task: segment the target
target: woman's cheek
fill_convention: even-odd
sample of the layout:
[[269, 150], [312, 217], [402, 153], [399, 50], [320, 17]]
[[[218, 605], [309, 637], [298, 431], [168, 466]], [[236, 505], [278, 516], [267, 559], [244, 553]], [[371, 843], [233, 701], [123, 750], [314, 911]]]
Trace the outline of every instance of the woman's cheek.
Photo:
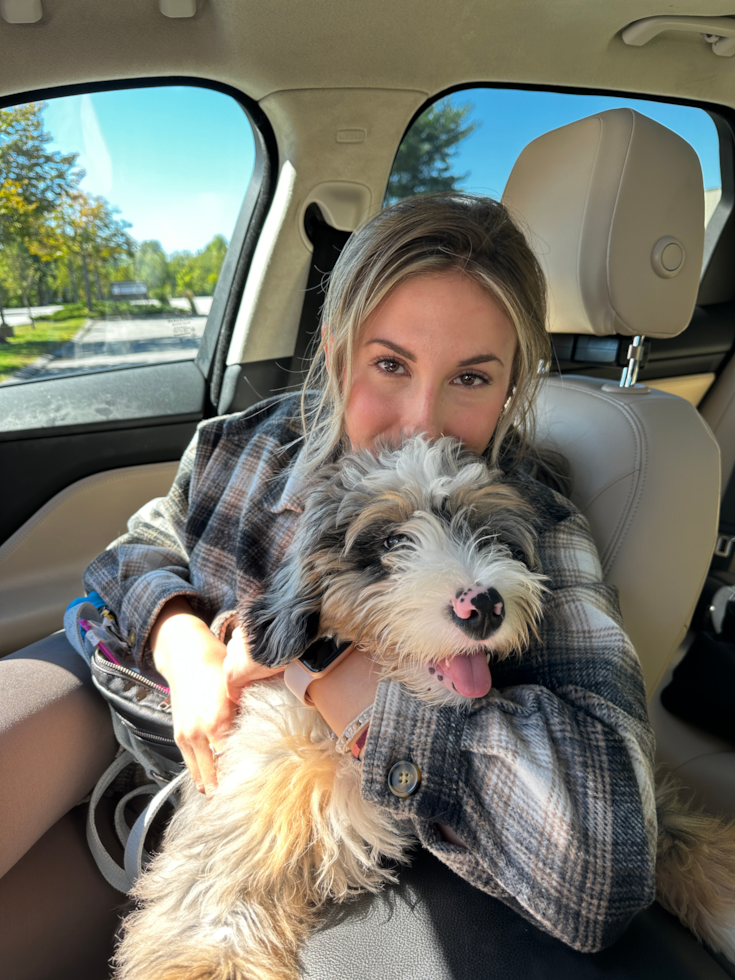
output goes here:
[[496, 428], [502, 406], [497, 396], [469, 409], [465, 408], [455, 414], [454, 418], [448, 421], [444, 433], [453, 435], [461, 440], [465, 447], [478, 453], [482, 453], [486, 448], [492, 437]]
[[385, 392], [376, 392], [366, 379], [356, 379], [352, 387], [345, 412], [345, 428], [353, 448], [369, 448], [377, 436], [383, 435], [391, 436], [397, 434], [394, 430], [400, 414], [395, 404], [395, 397]]

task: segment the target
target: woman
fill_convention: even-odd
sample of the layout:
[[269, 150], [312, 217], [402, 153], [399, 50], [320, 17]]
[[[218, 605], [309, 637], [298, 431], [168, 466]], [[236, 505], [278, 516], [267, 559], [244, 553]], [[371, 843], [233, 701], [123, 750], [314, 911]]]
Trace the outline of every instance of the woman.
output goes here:
[[[549, 359], [543, 274], [519, 230], [499, 203], [454, 195], [407, 200], [383, 211], [352, 237], [333, 272], [324, 312], [321, 343], [300, 406], [293, 396], [272, 399], [241, 415], [204, 422], [186, 453], [169, 496], [148, 505], [130, 520], [129, 531], [88, 567], [84, 584], [100, 593], [116, 616], [122, 636], [142, 662], [150, 658], [170, 684], [177, 741], [198, 788], [211, 793], [216, 785], [216, 753], [224, 744], [242, 687], [272, 672], [253, 663], [233, 617], [238, 594], [258, 589], [285, 552], [298, 519], [309, 473], [340, 452], [416, 432], [450, 435], [504, 467], [544, 518], [538, 553], [551, 585], [539, 642], [524, 661], [498, 665], [493, 675], [503, 697], [486, 698], [466, 717], [419, 703], [398, 685], [377, 679], [359, 648], [308, 689], [314, 704], [338, 736], [359, 713], [373, 705], [369, 734], [361, 755], [363, 796], [411, 821], [423, 845], [472, 883], [500, 898], [536, 924], [580, 951], [597, 950], [616, 939], [634, 914], [654, 899], [653, 739], [648, 723], [640, 663], [622, 627], [615, 592], [602, 584], [599, 562], [586, 523], [567, 500], [533, 478], [541, 463], [531, 447], [531, 412], [540, 362]], [[395, 761], [411, 758], [423, 773], [420, 791], [400, 800], [388, 790], [387, 775]], [[462, 677], [469, 694], [477, 681]]]

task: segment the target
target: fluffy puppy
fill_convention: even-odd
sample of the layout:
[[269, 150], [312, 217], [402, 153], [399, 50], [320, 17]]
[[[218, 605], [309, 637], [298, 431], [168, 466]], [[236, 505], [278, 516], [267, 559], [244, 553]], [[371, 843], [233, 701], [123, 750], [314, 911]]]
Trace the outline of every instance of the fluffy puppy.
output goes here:
[[[383, 672], [431, 703], [464, 706], [490, 689], [489, 663], [524, 650], [541, 614], [545, 580], [537, 568], [533, 511], [499, 474], [448, 437], [430, 443], [419, 436], [396, 450], [351, 455], [322, 471], [311, 490], [291, 548], [261, 596], [244, 604], [240, 614], [256, 660], [275, 666], [299, 657], [316, 636], [329, 635], [339, 641], [354, 640], [370, 652]], [[360, 772], [352, 757], [336, 752], [334, 739], [319, 714], [291, 695], [280, 676], [245, 689], [238, 721], [219, 763], [219, 789], [207, 800], [188, 782], [160, 852], [142, 875], [133, 894], [140, 906], [127, 920], [116, 960], [119, 980], [297, 980], [299, 951], [326, 900], [340, 901], [362, 890], [375, 891], [394, 876], [384, 861], [401, 862], [412, 843], [404, 825], [360, 797]], [[735, 868], [734, 829], [688, 811], [668, 788], [661, 795], [660, 879], [664, 904], [713, 945], [733, 955], [733, 886], [719, 870], [720, 888], [711, 889], [716, 867]], [[715, 834], [717, 847], [703, 846]]]
[[[331, 635], [338, 641], [352, 640], [370, 651], [385, 673], [431, 702], [465, 704], [465, 698], [487, 693], [490, 686], [488, 663], [525, 648], [541, 612], [544, 577], [537, 573], [532, 509], [477, 454], [462, 451], [456, 441], [445, 437], [432, 444], [419, 436], [398, 450], [350, 455], [327, 471], [310, 493], [294, 546], [261, 599], [246, 608], [244, 618], [254, 660], [274, 667], [291, 662], [319, 635]], [[445, 665], [448, 682], [445, 686], [423, 668]]]

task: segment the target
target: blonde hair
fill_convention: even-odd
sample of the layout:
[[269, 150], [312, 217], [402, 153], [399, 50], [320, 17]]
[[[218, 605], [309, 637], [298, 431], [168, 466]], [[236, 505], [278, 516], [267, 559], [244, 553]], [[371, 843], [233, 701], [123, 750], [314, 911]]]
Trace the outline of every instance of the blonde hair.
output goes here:
[[[541, 269], [523, 234], [502, 204], [492, 199], [455, 193], [405, 199], [381, 211], [352, 235], [341, 254], [331, 275], [322, 317], [322, 335], [306, 379], [302, 395], [302, 418], [305, 441], [300, 464], [307, 470], [314, 470], [346, 442], [344, 414], [351, 387], [353, 359], [362, 324], [393, 289], [412, 277], [458, 271], [486, 289], [501, 306], [515, 327], [517, 343], [506, 405], [486, 453], [494, 464], [520, 460], [533, 438], [533, 405], [540, 378], [539, 367], [550, 359], [550, 345], [546, 329], [546, 283]], [[315, 399], [307, 395], [314, 388], [318, 393]]]

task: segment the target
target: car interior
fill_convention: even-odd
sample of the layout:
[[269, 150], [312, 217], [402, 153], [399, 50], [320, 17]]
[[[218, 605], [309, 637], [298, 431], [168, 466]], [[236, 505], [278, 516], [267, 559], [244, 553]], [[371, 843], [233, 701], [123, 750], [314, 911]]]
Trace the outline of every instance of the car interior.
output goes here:
[[[590, 521], [607, 583], [618, 588], [625, 624], [642, 661], [659, 761], [673, 769], [703, 808], [735, 816], [735, 750], [725, 724], [699, 725], [665, 708], [660, 696], [703, 632], [713, 630], [713, 598], [735, 585], [735, 164], [734, 19], [721, 0], [692, 6], [627, 0], [618, 5], [489, 0], [412, 4], [205, 0], [76, 0], [0, 0], [0, 111], [39, 102], [77, 112], [83, 146], [99, 148], [99, 120], [117, 129], [108, 151], [143, 153], [146, 126], [166, 133], [158, 172], [152, 141], [136, 194], [162, 195], [179, 167], [190, 176], [176, 214], [183, 250], [197, 194], [213, 214], [220, 205], [214, 194], [229, 180], [234, 190], [222, 206], [227, 249], [204, 311], [200, 295], [169, 312], [166, 342], [89, 346], [76, 363], [37, 362], [0, 382], [0, 962], [13, 980], [108, 977], [114, 934], [127, 901], [102, 878], [87, 848], [85, 800], [116, 752], [107, 708], [91, 689], [87, 668], [60, 633], [65, 607], [82, 592], [82, 570], [121, 532], [133, 511], [169, 489], [181, 455], [200, 420], [245, 409], [302, 381], [328, 275], [351, 231], [390, 199], [399, 147], [438, 105], [486, 107], [481, 132], [510, 157], [503, 181], [476, 168], [460, 188], [501, 196], [525, 228], [548, 277], [553, 356], [539, 403], [537, 441], [564, 453], [573, 468], [573, 499]], [[703, 946], [657, 904], [637, 915], [620, 941], [596, 954], [578, 954], [528, 923], [512, 908], [469, 886], [430, 855], [421, 852], [393, 888], [334, 910], [304, 953], [304, 976], [445, 978], [527, 976], [714, 978], [735, 976], [735, 965]], [[226, 174], [205, 117], [218, 118], [220, 102], [229, 112], [217, 135], [223, 149], [237, 137], [243, 165]], [[704, 181], [692, 124], [714, 147], [719, 188]], [[145, 105], [168, 94], [182, 113], [169, 131], [162, 116], [144, 122]], [[538, 118], [518, 147], [503, 126], [505, 98], [511, 114]], [[88, 150], [83, 163], [103, 187], [105, 153]], [[115, 848], [114, 832], [103, 808], [98, 832]], [[0, 207], [0, 290], [3, 284], [3, 213]], [[141, 100], [127, 117], [120, 94]], [[575, 105], [562, 120], [551, 102]]]

